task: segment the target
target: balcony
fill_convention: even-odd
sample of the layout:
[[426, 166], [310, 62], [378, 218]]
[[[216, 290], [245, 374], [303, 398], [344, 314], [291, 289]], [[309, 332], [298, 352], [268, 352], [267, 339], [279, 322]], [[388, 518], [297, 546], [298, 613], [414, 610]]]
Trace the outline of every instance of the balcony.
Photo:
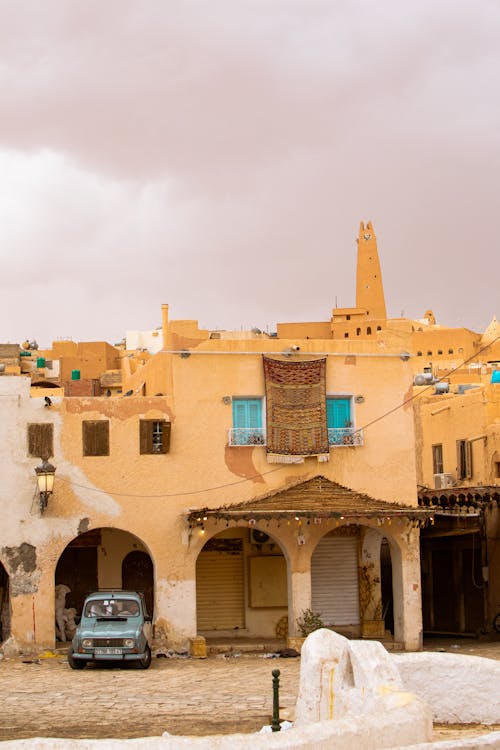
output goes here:
[[351, 427], [346, 428], [328, 428], [328, 442], [331, 447], [360, 446], [364, 445], [363, 430], [357, 430]]
[[231, 428], [228, 433], [228, 446], [262, 446], [266, 445], [266, 432], [265, 428]]

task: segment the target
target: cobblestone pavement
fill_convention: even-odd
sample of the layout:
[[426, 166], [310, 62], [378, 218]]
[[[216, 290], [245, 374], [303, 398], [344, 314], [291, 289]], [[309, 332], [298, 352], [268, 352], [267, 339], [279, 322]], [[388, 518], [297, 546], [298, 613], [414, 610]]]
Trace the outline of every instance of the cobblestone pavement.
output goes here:
[[[25, 738], [39, 736], [92, 738], [158, 736], [165, 730], [173, 734], [206, 734], [256, 731], [270, 722], [272, 710], [272, 669], [281, 669], [280, 716], [292, 720], [298, 689], [300, 659], [266, 659], [256, 655], [244, 654], [238, 657], [211, 656], [208, 660], [156, 658], [148, 671], [105, 666], [99, 668], [89, 667], [81, 671], [71, 671], [64, 656], [33, 659], [7, 659], [0, 661], [0, 740]], [[464, 639], [436, 640], [426, 642], [426, 650], [441, 650], [500, 659], [500, 640], [492, 643]]]
[[21, 660], [5, 660], [0, 663], [0, 740], [41, 736], [90, 738], [159, 736], [165, 731], [175, 734], [206, 734], [256, 731], [269, 722], [272, 712], [272, 669], [281, 669], [280, 705], [282, 718], [290, 718], [296, 700], [300, 659], [266, 659], [256, 656], [243, 656], [239, 658], [210, 657], [206, 660], [182, 659], [154, 659], [152, 666], [148, 671], [108, 666], [88, 667], [81, 671], [72, 671], [63, 657], [40, 659], [27, 664]]

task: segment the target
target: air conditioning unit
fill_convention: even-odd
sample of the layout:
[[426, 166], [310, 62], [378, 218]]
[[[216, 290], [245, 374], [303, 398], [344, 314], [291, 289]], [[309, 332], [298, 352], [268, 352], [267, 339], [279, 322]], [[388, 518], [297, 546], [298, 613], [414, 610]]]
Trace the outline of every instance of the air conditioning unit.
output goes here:
[[448, 473], [441, 473], [437, 474], [434, 474], [434, 489], [445, 489], [453, 486], [454, 482], [453, 475]]

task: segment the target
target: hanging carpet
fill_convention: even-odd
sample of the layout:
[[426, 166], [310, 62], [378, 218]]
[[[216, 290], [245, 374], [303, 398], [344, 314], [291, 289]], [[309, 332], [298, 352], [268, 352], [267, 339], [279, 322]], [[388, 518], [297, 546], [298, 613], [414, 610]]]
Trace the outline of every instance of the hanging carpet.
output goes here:
[[298, 362], [273, 359], [263, 356], [266, 396], [267, 446], [268, 462], [297, 463], [303, 461], [306, 456], [317, 455], [320, 460], [329, 460], [329, 450], [326, 411], [326, 358]]

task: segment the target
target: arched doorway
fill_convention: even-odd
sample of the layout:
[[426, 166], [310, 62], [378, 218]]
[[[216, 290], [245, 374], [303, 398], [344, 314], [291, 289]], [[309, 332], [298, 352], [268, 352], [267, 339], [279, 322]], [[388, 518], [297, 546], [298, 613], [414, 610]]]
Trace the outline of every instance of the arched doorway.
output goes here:
[[390, 547], [388, 540], [384, 537], [381, 542], [380, 555], [380, 571], [381, 589], [382, 615], [385, 630], [394, 635], [394, 619], [393, 596], [393, 584], [392, 561]]
[[0, 562], [0, 643], [6, 640], [10, 634], [10, 607], [9, 584], [9, 577], [3, 565]]
[[360, 632], [360, 600], [359, 581], [360, 527], [356, 525], [349, 525], [330, 531], [318, 542], [311, 559], [311, 598], [313, 611], [319, 614], [325, 625], [348, 635], [358, 636]]
[[245, 636], [253, 638], [284, 638], [286, 634], [286, 620], [288, 611], [287, 561], [277, 541], [264, 531], [255, 528], [233, 527], [217, 534], [208, 540], [198, 555], [196, 566], [197, 631], [209, 638], [219, 636]]
[[[62, 552], [57, 564], [55, 574], [55, 583], [56, 587], [62, 584], [69, 589], [65, 597], [64, 605], [66, 609], [75, 608], [77, 618], [81, 613], [84, 601], [88, 594], [99, 589], [122, 589], [126, 588], [142, 590], [147, 596], [146, 601], [152, 615], [154, 596], [154, 576], [153, 565], [149, 552], [143, 542], [132, 533], [115, 528], [103, 527], [85, 532], [71, 541]], [[143, 584], [143, 588], [139, 588], [139, 583]]]
[[146, 551], [135, 550], [128, 553], [125, 557], [122, 563], [122, 588], [127, 590], [143, 592], [145, 599], [148, 612], [152, 616], [154, 607], [154, 575], [153, 564], [150, 556]]
[[389, 542], [378, 529], [364, 525], [350, 524], [331, 530], [318, 542], [311, 559], [311, 598], [313, 611], [321, 616], [324, 624], [350, 637], [384, 638], [387, 630], [394, 634], [393, 591], [393, 579], [391, 549]]

